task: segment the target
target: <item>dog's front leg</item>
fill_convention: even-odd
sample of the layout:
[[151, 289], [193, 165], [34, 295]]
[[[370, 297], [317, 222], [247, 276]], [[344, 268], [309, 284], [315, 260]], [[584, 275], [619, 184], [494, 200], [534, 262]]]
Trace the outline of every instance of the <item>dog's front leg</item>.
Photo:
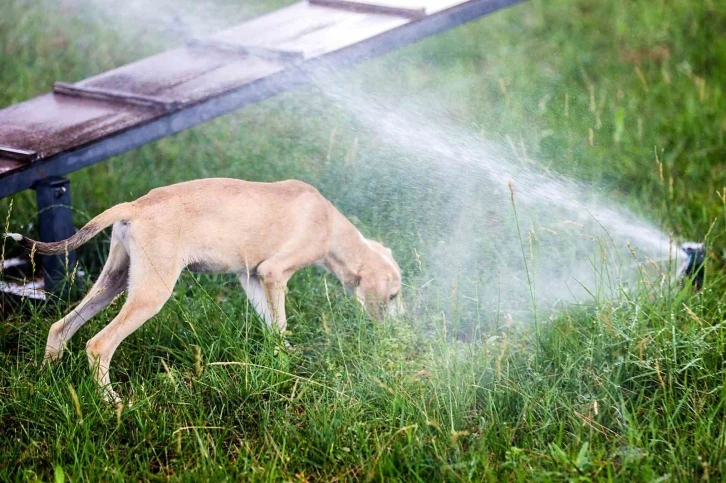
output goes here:
[[287, 325], [285, 309], [285, 296], [287, 283], [293, 272], [285, 269], [287, 265], [282, 265], [279, 260], [269, 259], [258, 266], [257, 273], [261, 281], [266, 294], [267, 301], [273, 317], [275, 325], [282, 335], [285, 333]]
[[281, 334], [285, 333], [287, 325], [285, 307], [285, 303], [286, 283], [284, 286], [279, 282], [264, 282], [268, 300], [275, 322], [277, 328]]
[[263, 281], [259, 276], [243, 273], [238, 277], [252, 306], [255, 310], [264, 320], [269, 328], [278, 330], [283, 334], [286, 328], [285, 299], [286, 286], [281, 287], [280, 282], [274, 283], [269, 281]]
[[270, 328], [273, 328], [274, 318], [273, 313], [269, 305], [267, 291], [259, 277], [248, 273], [244, 273], [238, 276], [251, 305]]

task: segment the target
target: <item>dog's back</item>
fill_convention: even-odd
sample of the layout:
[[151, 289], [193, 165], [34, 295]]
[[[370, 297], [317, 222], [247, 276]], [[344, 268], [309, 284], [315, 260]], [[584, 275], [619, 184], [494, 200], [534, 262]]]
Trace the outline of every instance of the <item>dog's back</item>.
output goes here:
[[258, 183], [226, 178], [212, 178], [186, 182], [155, 189], [132, 203], [134, 214], [127, 223], [120, 222], [115, 228], [145, 244], [166, 245], [175, 250], [184, 263], [208, 263], [224, 271], [239, 272], [255, 266], [272, 254], [280, 251], [291, 238], [308, 238], [308, 243], [324, 247], [329, 233], [331, 205], [315, 188], [303, 182], [291, 180], [273, 183]]

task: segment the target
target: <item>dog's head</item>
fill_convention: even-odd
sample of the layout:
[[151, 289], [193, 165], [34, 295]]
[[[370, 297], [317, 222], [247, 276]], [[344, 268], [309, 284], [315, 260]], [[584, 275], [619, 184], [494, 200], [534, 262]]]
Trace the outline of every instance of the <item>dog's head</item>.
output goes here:
[[380, 243], [372, 240], [365, 240], [370, 250], [365, 258], [364, 262], [358, 273], [358, 284], [355, 291], [357, 298], [370, 314], [378, 320], [382, 320], [386, 315], [395, 316], [403, 314], [405, 310], [401, 293], [402, 284], [400, 268], [393, 257], [391, 250]]

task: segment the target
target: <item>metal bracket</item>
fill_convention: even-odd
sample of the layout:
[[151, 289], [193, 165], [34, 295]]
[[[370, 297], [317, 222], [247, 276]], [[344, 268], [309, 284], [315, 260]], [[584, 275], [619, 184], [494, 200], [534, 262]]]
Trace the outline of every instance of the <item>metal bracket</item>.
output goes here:
[[[74, 234], [75, 230], [72, 219], [70, 188], [70, 182], [67, 178], [51, 177], [35, 183], [38, 211], [39, 241], [46, 242], [52, 242], [65, 240]], [[76, 255], [74, 251], [70, 251], [65, 254], [54, 256], [42, 256], [42, 263], [44, 271], [46, 291], [58, 291], [66, 277], [74, 268], [76, 264]]]
[[0, 146], [0, 156], [19, 161], [31, 162], [38, 158], [38, 153], [34, 151], [15, 148], [4, 146]]
[[55, 82], [53, 86], [53, 92], [57, 94], [85, 98], [136, 105], [144, 107], [157, 108], [168, 112], [178, 110], [181, 106], [180, 102], [163, 99], [155, 97], [113, 90], [82, 86], [61, 82]]
[[398, 16], [414, 19], [422, 18], [426, 16], [426, 7], [403, 7], [382, 3], [357, 0], [308, 0], [309, 4], [332, 8], [349, 10], [360, 13], [365, 13], [382, 14]]
[[246, 57], [251, 56], [273, 61], [277, 61], [285, 63], [298, 63], [304, 61], [304, 52], [298, 51], [272, 49], [256, 46], [241, 45], [213, 39], [206, 38], [202, 39], [194, 39], [187, 44], [189, 48], [206, 49], [218, 52]]

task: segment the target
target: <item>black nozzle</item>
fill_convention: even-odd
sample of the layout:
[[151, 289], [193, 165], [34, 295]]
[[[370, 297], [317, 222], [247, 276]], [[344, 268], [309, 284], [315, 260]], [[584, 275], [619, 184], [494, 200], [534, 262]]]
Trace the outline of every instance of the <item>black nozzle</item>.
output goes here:
[[705, 271], [705, 265], [706, 251], [704, 243], [686, 242], [681, 245], [681, 254], [683, 260], [678, 276], [682, 281], [691, 280], [691, 285], [697, 290], [701, 290], [704, 281]]

